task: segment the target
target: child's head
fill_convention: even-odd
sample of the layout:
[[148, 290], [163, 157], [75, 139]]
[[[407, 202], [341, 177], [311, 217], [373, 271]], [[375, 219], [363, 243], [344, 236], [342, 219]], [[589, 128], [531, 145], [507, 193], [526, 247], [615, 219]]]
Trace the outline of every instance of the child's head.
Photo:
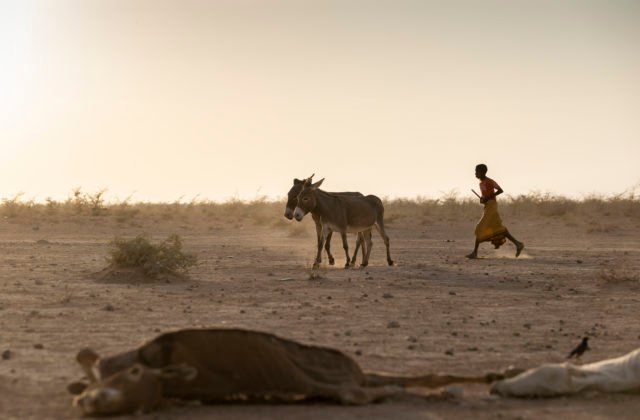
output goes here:
[[488, 170], [487, 165], [483, 164], [477, 164], [475, 170], [475, 174], [477, 178], [481, 178], [485, 177]]

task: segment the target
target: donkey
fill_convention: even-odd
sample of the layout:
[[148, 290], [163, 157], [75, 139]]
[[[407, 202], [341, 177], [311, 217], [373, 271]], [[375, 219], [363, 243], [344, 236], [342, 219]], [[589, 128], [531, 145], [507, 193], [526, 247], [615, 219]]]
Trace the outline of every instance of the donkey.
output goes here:
[[[332, 231], [338, 231], [341, 235], [346, 256], [345, 268], [351, 267], [346, 236], [347, 232], [369, 232], [374, 225], [382, 237], [386, 248], [387, 262], [390, 266], [394, 264], [390, 254], [389, 238], [385, 231], [384, 224], [384, 208], [381, 200], [376, 195], [368, 195], [364, 197], [341, 195], [324, 192], [318, 188], [325, 179], [312, 184], [310, 177], [304, 183], [298, 197], [298, 204], [294, 211], [294, 216], [297, 221], [301, 221], [306, 214], [311, 212], [313, 216], [319, 218], [322, 226], [322, 237], [319, 241], [316, 259], [314, 263], [314, 268], [318, 267], [321, 261], [322, 242], [326, 239]], [[372, 246], [370, 234], [365, 236], [366, 254], [361, 265], [367, 267]]]
[[[284, 215], [287, 219], [292, 220], [294, 211], [297, 206], [297, 198], [306, 180], [300, 180], [296, 178], [293, 182], [293, 186], [289, 191], [287, 195], [287, 201]], [[358, 233], [357, 237], [355, 250], [351, 259], [351, 265], [355, 265], [356, 261], [356, 257], [362, 244], [362, 257], [364, 262], [365, 254], [365, 248], [366, 236], [371, 237], [371, 229], [363, 233]], [[320, 246], [322, 239], [322, 225], [319, 216], [312, 214], [312, 217], [315, 224], [318, 244]], [[324, 244], [330, 266], [335, 264], [335, 260], [330, 251], [330, 245], [332, 234], [330, 231]], [[331, 194], [359, 197], [364, 197], [364, 195], [358, 192], [335, 192]], [[312, 179], [315, 174], [313, 174], [307, 179]]]
[[406, 387], [436, 388], [454, 383], [489, 383], [506, 377], [501, 373], [491, 373], [475, 376], [464, 376], [431, 374], [419, 376], [396, 376], [387, 374], [364, 372], [351, 357], [335, 349], [301, 344], [265, 332], [237, 329], [186, 329], [162, 334], [132, 350], [103, 359], [90, 349], [81, 350], [76, 359], [81, 365], [91, 383], [76, 382], [68, 386], [69, 392], [76, 395], [72, 403], [86, 415], [110, 415], [153, 411], [165, 400], [177, 399], [184, 401], [194, 400], [209, 404], [247, 401], [287, 403], [308, 400], [323, 400], [352, 405], [365, 404], [404, 393]]

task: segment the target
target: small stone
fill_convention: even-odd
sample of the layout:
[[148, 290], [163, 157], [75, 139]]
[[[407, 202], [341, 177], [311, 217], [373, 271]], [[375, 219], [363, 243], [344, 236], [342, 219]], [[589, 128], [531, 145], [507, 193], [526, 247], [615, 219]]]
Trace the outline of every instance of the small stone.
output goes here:
[[393, 295], [389, 293], [384, 293], [383, 296], [383, 298], [388, 299], [393, 298]]
[[2, 352], [2, 359], [5, 360], [9, 360], [11, 357], [12, 359], [13, 354], [11, 350], [7, 349]]
[[453, 356], [454, 354], [454, 350], [452, 349], [447, 349], [445, 352], [446, 355]]
[[108, 304], [102, 308], [104, 309], [102, 310], [109, 311], [114, 311], [115, 309], [113, 305], [109, 304]]
[[36, 343], [35, 345], [34, 343], [34, 348], [37, 349], [44, 349], [44, 345], [40, 343]]
[[387, 324], [387, 328], [399, 328], [400, 326], [400, 324], [396, 321], [391, 321]]

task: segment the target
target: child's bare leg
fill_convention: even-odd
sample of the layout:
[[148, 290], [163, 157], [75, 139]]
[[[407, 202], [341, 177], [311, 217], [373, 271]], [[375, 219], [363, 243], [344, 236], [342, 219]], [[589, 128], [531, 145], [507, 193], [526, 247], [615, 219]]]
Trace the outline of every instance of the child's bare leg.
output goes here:
[[477, 258], [477, 254], [480, 242], [476, 239], [474, 249], [471, 254], [466, 255], [466, 258], [473, 259]]
[[506, 238], [509, 239], [516, 247], [516, 257], [518, 257], [521, 253], [524, 248], [524, 243], [523, 243], [519, 241], [515, 238], [508, 232], [507, 231]]

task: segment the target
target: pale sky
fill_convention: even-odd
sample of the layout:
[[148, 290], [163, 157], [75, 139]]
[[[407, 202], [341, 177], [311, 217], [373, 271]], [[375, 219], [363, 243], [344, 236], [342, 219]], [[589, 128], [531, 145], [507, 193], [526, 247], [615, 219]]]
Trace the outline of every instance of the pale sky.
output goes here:
[[108, 188], [108, 198], [121, 199], [133, 194], [134, 201], [173, 201], [181, 197], [219, 200], [285, 196], [295, 177], [326, 177], [322, 188], [329, 191], [355, 190], [384, 197], [438, 196], [456, 189], [463, 196], [478, 185], [473, 175], [475, 163], [487, 163], [491, 176], [511, 195], [542, 191], [579, 197], [589, 193], [613, 194], [640, 184], [640, 2], [631, 0], [430, 1], [422, 0], [211, 0], [0, 0], [0, 198], [24, 192], [26, 198], [65, 198], [78, 185], [88, 192]]

